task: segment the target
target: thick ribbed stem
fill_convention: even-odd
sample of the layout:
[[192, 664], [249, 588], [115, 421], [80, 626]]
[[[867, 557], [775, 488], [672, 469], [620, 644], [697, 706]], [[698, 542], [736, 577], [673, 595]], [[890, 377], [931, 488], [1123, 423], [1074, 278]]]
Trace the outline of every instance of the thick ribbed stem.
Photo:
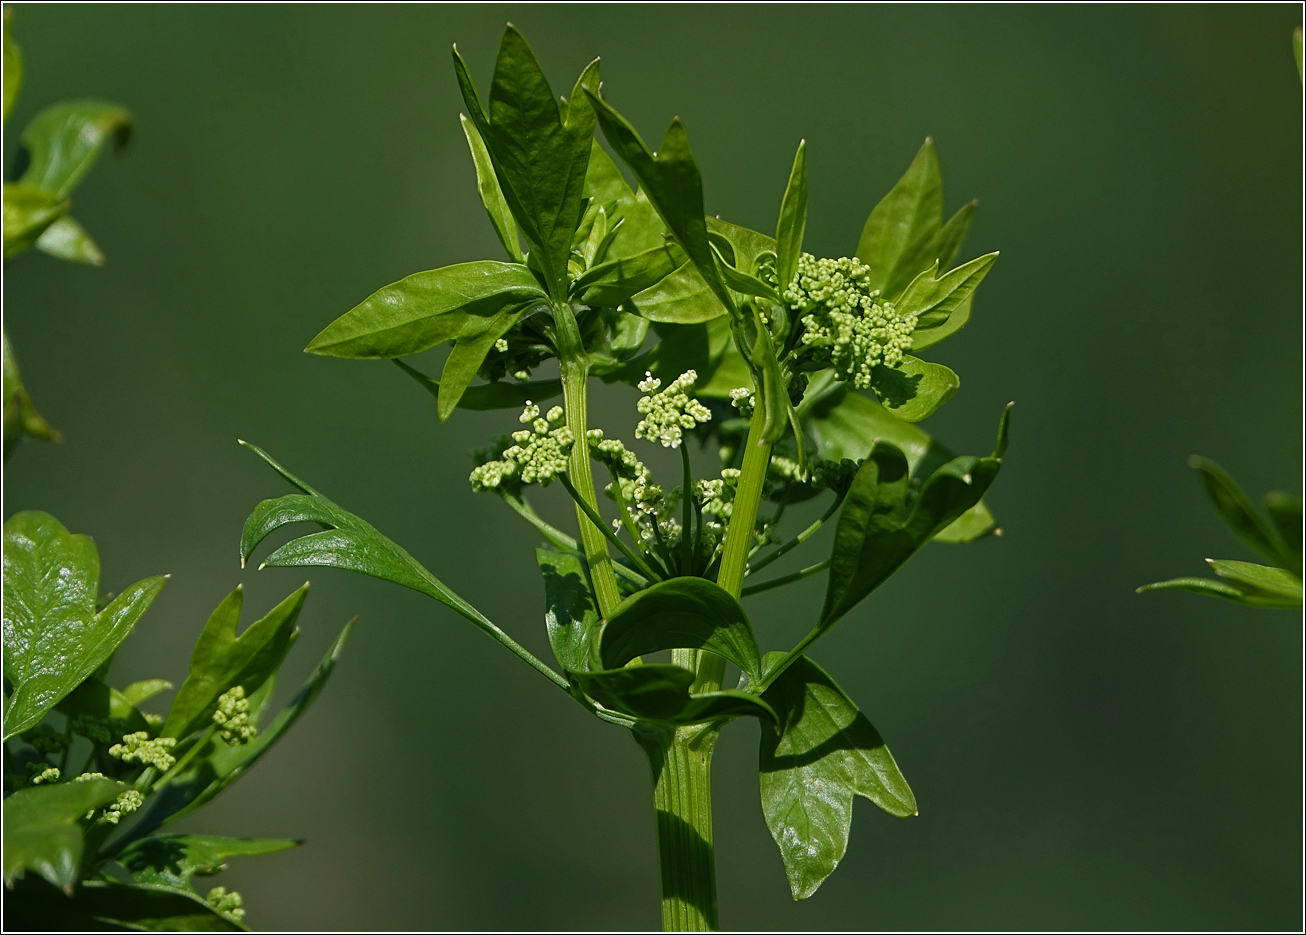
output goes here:
[[[569, 473], [572, 484], [581, 497], [598, 513], [598, 507], [587, 438], [587, 386], [589, 363], [571, 307], [564, 302], [557, 302], [554, 307], [559, 365], [563, 385], [566, 422], [575, 439], [569, 458]], [[605, 536], [578, 504], [577, 517], [583, 546], [601, 615], [606, 617], [620, 601], [615, 572]]]
[[712, 755], [717, 736], [716, 729], [697, 726], [636, 735], [649, 758], [653, 780], [662, 893], [661, 906], [663, 931], [715, 931], [719, 928], [712, 830], [710, 772]]

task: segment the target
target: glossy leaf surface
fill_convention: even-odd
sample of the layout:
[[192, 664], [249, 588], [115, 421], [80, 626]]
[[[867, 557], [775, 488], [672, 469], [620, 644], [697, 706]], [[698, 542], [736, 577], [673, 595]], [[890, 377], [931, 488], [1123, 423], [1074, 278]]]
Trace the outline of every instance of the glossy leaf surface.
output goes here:
[[277, 670], [289, 651], [297, 635], [296, 622], [309, 590], [306, 583], [237, 636], [243, 601], [243, 590], [238, 587], [225, 598], [211, 614], [195, 646], [189, 672], [168, 713], [161, 736], [183, 738], [194, 731], [207, 726], [216, 707], [219, 696], [239, 684], [248, 695], [254, 693]]
[[5, 798], [3, 804], [4, 841], [3, 854], [4, 879], [7, 885], [29, 870], [39, 874], [56, 886], [69, 890], [78, 879], [83, 845], [83, 830], [78, 823], [89, 811], [109, 803], [129, 787], [125, 784], [105, 779], [44, 785], [20, 790]]
[[599, 623], [599, 616], [582, 556], [539, 547], [535, 553], [543, 578], [545, 594], [545, 621], [551, 647], [558, 662], [567, 672], [583, 671], [589, 667], [594, 633]]
[[895, 417], [907, 422], [918, 422], [929, 416], [950, 399], [959, 387], [959, 379], [955, 372], [944, 365], [905, 355], [900, 365], [892, 368], [880, 364], [873, 368], [871, 387], [886, 410]]
[[126, 142], [131, 130], [131, 115], [125, 108], [113, 103], [95, 100], [61, 102], [43, 110], [24, 128], [22, 139], [30, 154], [30, 161], [21, 181], [59, 198], [64, 198], [74, 190], [110, 142], [120, 147]]
[[[762, 696], [780, 716], [781, 733], [761, 732], [759, 765], [762, 806], [767, 825], [781, 853], [794, 899], [808, 899], [837, 866], [846, 851], [851, 824], [854, 795], [861, 795], [896, 817], [912, 817], [917, 811], [915, 797], [880, 735], [851, 700], [820, 667], [805, 656], [795, 660]], [[768, 654], [768, 664], [777, 661], [783, 654]]]
[[37, 511], [26, 511], [13, 515], [4, 525], [4, 675], [14, 688], [5, 712], [4, 739], [34, 726], [50, 709], [107, 660], [127, 636], [166, 582], [164, 576], [149, 578], [130, 586], [99, 613], [94, 612], [99, 580], [99, 560], [93, 543], [86, 536], [70, 534], [53, 516]]
[[657, 583], [629, 597], [614, 609], [601, 630], [599, 648], [602, 668], [617, 669], [636, 657], [674, 648], [701, 649], [715, 653], [734, 663], [756, 684], [760, 679], [760, 655], [751, 624], [739, 602], [713, 581], [695, 577], [679, 577]]
[[476, 172], [478, 193], [499, 239], [508, 255], [510, 261], [521, 263], [524, 259], [521, 250], [516, 223], [504, 197], [488, 152], [475, 124], [464, 115], [459, 116], [472, 156]]
[[715, 292], [706, 282], [692, 261], [687, 261], [653, 285], [631, 297], [628, 305], [642, 316], [654, 322], [677, 324], [696, 324], [710, 321], [726, 315], [727, 311]]
[[495, 315], [532, 297], [541, 298], [545, 295], [533, 273], [524, 265], [494, 261], [476, 261], [413, 274], [380, 290], [323, 329], [310, 343], [305, 351], [318, 355], [359, 359], [384, 359], [411, 355], [464, 336], [473, 336], [486, 331]]
[[677, 665], [649, 664], [617, 669], [569, 673], [589, 696], [607, 708], [625, 713], [640, 719], [667, 725], [686, 725], [739, 716], [754, 716], [775, 724], [775, 715], [769, 705], [755, 696], [741, 691], [729, 690], [699, 694], [689, 693], [696, 677], [694, 673]]

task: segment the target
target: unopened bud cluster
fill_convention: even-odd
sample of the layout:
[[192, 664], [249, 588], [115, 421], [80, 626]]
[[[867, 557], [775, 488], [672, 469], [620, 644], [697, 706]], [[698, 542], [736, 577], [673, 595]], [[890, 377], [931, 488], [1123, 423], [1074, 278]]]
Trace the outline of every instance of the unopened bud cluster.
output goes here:
[[516, 480], [525, 484], [537, 483], [546, 487], [559, 474], [567, 470], [567, 459], [575, 440], [574, 434], [563, 424], [564, 410], [559, 406], [554, 407], [542, 418], [539, 407], [528, 401], [518, 421], [531, 427], [512, 433], [513, 445], [504, 450], [500, 459], [485, 462], [473, 470], [469, 479], [477, 492], [500, 487], [506, 480]]
[[910, 347], [918, 316], [902, 313], [866, 284], [871, 269], [856, 258], [820, 259], [804, 253], [798, 263], [795, 277], [784, 293], [784, 300], [801, 318], [803, 330], [800, 340], [813, 364], [833, 367], [840, 380], [852, 382], [858, 389], [871, 386], [872, 370], [877, 364], [896, 367]]
[[636, 427], [635, 435], [671, 448], [679, 448], [684, 431], [711, 420], [711, 413], [704, 405], [688, 394], [698, 377], [695, 370], [688, 370], [681, 374], [664, 389], [657, 393], [662, 382], [647, 371], [645, 379], [638, 384], [638, 388], [647, 394], [637, 402], [637, 411], [645, 417]]
[[109, 748], [109, 755], [126, 763], [139, 763], [154, 767], [161, 772], [166, 772], [175, 762], [175, 757], [169, 752], [176, 744], [176, 738], [162, 737], [151, 740], [146, 731], [139, 731], [122, 736], [122, 742]]
[[250, 704], [243, 687], [237, 685], [219, 697], [217, 707], [212, 716], [219, 737], [226, 743], [233, 746], [246, 744], [256, 735], [257, 730], [250, 720]]

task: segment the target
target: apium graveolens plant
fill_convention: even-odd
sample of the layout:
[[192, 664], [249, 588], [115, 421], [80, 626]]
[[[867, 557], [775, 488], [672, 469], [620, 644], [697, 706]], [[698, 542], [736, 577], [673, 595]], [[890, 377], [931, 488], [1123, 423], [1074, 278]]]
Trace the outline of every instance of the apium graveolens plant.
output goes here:
[[[948, 367], [915, 356], [966, 324], [974, 293], [998, 254], [951, 266], [975, 210], [970, 203], [944, 223], [939, 162], [929, 140], [867, 221], [853, 257], [817, 258], [802, 252], [808, 194], [805, 145], [799, 144], [773, 236], [705, 216], [702, 180], [683, 124], [674, 119], [655, 153], [603, 96], [597, 59], [583, 71], [568, 98], [558, 99], [524, 38], [510, 25], [503, 36], [485, 106], [456, 47], [453, 66], [468, 113], [462, 119], [485, 209], [507, 256], [419, 272], [384, 288], [327, 326], [306, 348], [312, 354], [358, 359], [391, 359], [437, 397], [441, 421], [457, 410], [520, 409], [518, 429], [477, 454], [471, 485], [498, 497], [539, 532], [547, 632], [560, 672], [538, 659], [389, 539], [254, 448], [298, 492], [260, 503], [246, 522], [240, 549], [246, 560], [269, 534], [291, 523], [314, 522], [323, 528], [272, 550], [263, 566], [335, 566], [405, 585], [442, 602], [490, 635], [592, 715], [629, 732], [651, 762], [662, 887], [662, 920], [666, 930], [708, 930], [718, 927], [709, 770], [719, 732], [741, 716], [762, 721], [759, 776], [763, 810], [797, 899], [809, 897], [845, 854], [855, 794], [903, 818], [918, 812], [911, 789], [874, 726], [808, 653], [814, 644], [927, 542], [975, 540], [995, 527], [981, 498], [997, 475], [1008, 442], [1005, 410], [992, 455], [956, 458], [915, 426], [955, 393], [959, 379]], [[741, 599], [818, 574], [827, 575], [826, 595], [809, 633], [788, 651], [762, 653]], [[590, 422], [587, 401], [592, 379], [640, 388], [632, 445]], [[557, 481], [575, 502], [575, 537], [536, 513], [526, 493]], [[830, 557], [766, 581], [760, 575], [834, 520]], [[781, 532], [786, 506], [818, 496], [829, 502], [820, 518], [796, 533]], [[677, 450], [679, 476], [657, 479], [640, 458], [638, 444]], [[452, 343], [438, 382], [398, 359]], [[639, 184], [633, 189], [595, 138], [596, 127]], [[698, 440], [696, 459], [719, 459], [703, 476], [695, 473], [689, 441]], [[533, 380], [533, 370], [552, 358], [561, 377]], [[601, 502], [594, 474], [595, 462], [607, 473]], [[726, 683], [729, 663], [740, 672], [737, 684]], [[644, 660], [669, 649], [669, 663]]]
[[[167, 576], [151, 576], [115, 594], [101, 593], [99, 552], [90, 537], [72, 534], [47, 512], [23, 511], [8, 518], [3, 527], [4, 800], [3, 825], [4, 926], [6, 930], [246, 931], [241, 894], [216, 885], [201, 897], [196, 879], [218, 874], [230, 858], [272, 853], [300, 845], [298, 840], [162, 833], [162, 826], [195, 812], [229, 787], [269, 750], [319, 695], [341, 652], [353, 622], [344, 628], [321, 664], [287, 706], [267, 721], [278, 670], [299, 634], [296, 622], [307, 593], [306, 584], [237, 635], [243, 595], [238, 587], [212, 612], [196, 644], [187, 676], [164, 715], [146, 711], [147, 703], [175, 686], [157, 677], [123, 685], [110, 677], [115, 654], [166, 584]], [[109, 143], [125, 134], [132, 118], [120, 105], [88, 100], [53, 105], [36, 116], [22, 134], [30, 162], [21, 179], [4, 187], [5, 262], [33, 246], [58, 258], [100, 265], [104, 257], [86, 232], [69, 217], [67, 196]], [[4, 344], [4, 446], [7, 459], [23, 434], [57, 440], [59, 436], [31, 405], [6, 338]], [[4, 9], [4, 109], [6, 118], [22, 81], [22, 56], [10, 33], [11, 6]]]

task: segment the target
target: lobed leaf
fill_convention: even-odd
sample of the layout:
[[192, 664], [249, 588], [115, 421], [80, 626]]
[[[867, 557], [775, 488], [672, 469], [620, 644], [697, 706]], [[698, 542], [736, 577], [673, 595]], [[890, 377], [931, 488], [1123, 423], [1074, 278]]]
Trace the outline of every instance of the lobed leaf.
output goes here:
[[5, 884], [10, 886], [28, 870], [35, 872], [70, 894], [79, 877], [84, 835], [80, 822], [89, 811], [111, 802], [130, 787], [122, 783], [105, 779], [38, 786], [20, 790], [5, 798], [3, 804], [3, 869]]
[[714, 582], [698, 577], [676, 577], [656, 584], [627, 598], [614, 609], [599, 632], [599, 661], [604, 669], [618, 669], [636, 657], [674, 648], [700, 649], [715, 653], [734, 663], [755, 685], [760, 679], [760, 653], [751, 624], [738, 600]]
[[159, 885], [193, 891], [191, 876], [196, 875], [210, 875], [225, 869], [225, 862], [232, 857], [255, 856], [277, 852], [301, 845], [302, 840], [241, 838], [199, 835], [160, 835], [135, 840], [115, 856], [139, 883]]
[[237, 637], [237, 630], [243, 603], [243, 589], [239, 586], [226, 597], [211, 614], [194, 648], [189, 671], [172, 704], [160, 735], [181, 739], [206, 726], [217, 706], [218, 697], [236, 686], [242, 686], [247, 694], [253, 694], [280, 667], [298, 635], [296, 622], [309, 588], [307, 583], [286, 598], [261, 619], [250, 625]]
[[131, 631], [167, 581], [164, 577], [147, 578], [129, 587], [100, 612], [95, 612], [100, 560], [89, 537], [70, 534], [53, 516], [33, 510], [15, 514], [4, 525], [3, 570], [5, 599], [3, 612], [4, 674], [13, 687], [3, 719], [5, 740], [35, 725], [56, 704], [106, 661]]
[[[835, 869], [846, 851], [852, 818], [853, 796], [862, 795], [896, 818], [917, 815], [916, 799], [879, 733], [841, 689], [821, 668], [804, 655], [793, 662], [762, 695], [780, 717], [780, 732], [761, 731], [759, 767], [762, 806], [767, 825], [780, 850], [794, 899], [808, 899]], [[781, 659], [782, 653], [767, 654], [768, 664]]]
[[386, 359], [416, 354], [450, 340], [479, 335], [489, 328], [496, 315], [527, 300], [546, 297], [533, 273], [525, 265], [488, 260], [465, 263], [413, 274], [380, 290], [324, 328], [310, 343], [305, 351], [316, 355], [360, 359]]

